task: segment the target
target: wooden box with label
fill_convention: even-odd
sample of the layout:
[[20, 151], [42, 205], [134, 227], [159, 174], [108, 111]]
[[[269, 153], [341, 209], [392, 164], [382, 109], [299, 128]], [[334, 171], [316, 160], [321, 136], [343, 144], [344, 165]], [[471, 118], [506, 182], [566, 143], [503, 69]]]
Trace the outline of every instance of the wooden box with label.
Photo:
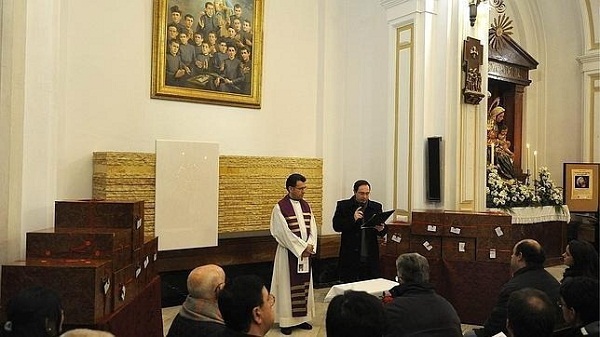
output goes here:
[[91, 259], [112, 260], [114, 270], [122, 269], [125, 265], [132, 263], [132, 250], [131, 246], [132, 240], [132, 232], [130, 229], [110, 228], [50, 228], [26, 233], [26, 258], [47, 258], [74, 259]]
[[141, 247], [143, 243], [144, 232], [143, 223], [144, 201], [119, 201], [97, 200], [67, 200], [67, 201], [55, 201], [55, 228], [123, 228], [132, 230], [132, 248], [136, 249]]
[[9, 299], [23, 289], [34, 286], [43, 286], [53, 290], [59, 295], [64, 308], [66, 324], [94, 324], [98, 322], [106, 315], [110, 314], [113, 310], [112, 299], [112, 265], [110, 261], [102, 260], [78, 259], [28, 259], [24, 261], [18, 261], [2, 266], [2, 280], [0, 300], [4, 309]]

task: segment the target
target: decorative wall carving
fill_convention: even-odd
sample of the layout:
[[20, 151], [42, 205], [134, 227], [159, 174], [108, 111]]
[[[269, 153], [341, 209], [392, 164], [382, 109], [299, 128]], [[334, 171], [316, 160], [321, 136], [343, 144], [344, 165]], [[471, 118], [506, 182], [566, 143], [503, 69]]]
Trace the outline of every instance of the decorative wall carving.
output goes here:
[[480, 67], [483, 60], [483, 48], [479, 40], [468, 36], [464, 42], [463, 59], [463, 69], [465, 73], [465, 83], [463, 91], [464, 103], [478, 105], [485, 95], [485, 94], [481, 92], [481, 83], [482, 77], [480, 71]]

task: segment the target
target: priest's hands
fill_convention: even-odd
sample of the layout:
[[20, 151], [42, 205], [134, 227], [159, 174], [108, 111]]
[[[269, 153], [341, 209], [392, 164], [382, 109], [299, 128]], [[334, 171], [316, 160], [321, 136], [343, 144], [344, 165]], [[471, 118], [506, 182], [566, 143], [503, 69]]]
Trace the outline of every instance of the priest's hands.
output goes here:
[[314, 254], [314, 246], [312, 244], [308, 244], [304, 251], [303, 250], [302, 257], [308, 257], [313, 254]]

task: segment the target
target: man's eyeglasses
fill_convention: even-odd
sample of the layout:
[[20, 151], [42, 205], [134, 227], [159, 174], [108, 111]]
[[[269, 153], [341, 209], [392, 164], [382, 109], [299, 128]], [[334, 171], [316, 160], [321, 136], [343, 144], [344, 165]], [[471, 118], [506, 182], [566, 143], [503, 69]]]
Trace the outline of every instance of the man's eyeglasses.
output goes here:
[[275, 296], [273, 294], [269, 293], [268, 300], [268, 304], [269, 302], [270, 306], [273, 306], [275, 303]]
[[216, 287], [214, 291], [215, 291], [215, 297], [218, 298], [220, 293], [223, 288], [225, 284], [225, 282], [221, 282], [223, 283], [219, 283]]

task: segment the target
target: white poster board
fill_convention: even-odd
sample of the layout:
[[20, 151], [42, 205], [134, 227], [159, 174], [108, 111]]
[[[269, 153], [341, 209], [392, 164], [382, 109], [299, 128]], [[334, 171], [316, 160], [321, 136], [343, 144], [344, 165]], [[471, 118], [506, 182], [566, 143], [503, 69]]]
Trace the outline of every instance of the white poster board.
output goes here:
[[216, 246], [218, 241], [219, 148], [217, 143], [164, 140], [156, 140], [156, 185], [155, 208], [155, 233], [159, 238], [159, 250], [168, 250], [207, 247]]

